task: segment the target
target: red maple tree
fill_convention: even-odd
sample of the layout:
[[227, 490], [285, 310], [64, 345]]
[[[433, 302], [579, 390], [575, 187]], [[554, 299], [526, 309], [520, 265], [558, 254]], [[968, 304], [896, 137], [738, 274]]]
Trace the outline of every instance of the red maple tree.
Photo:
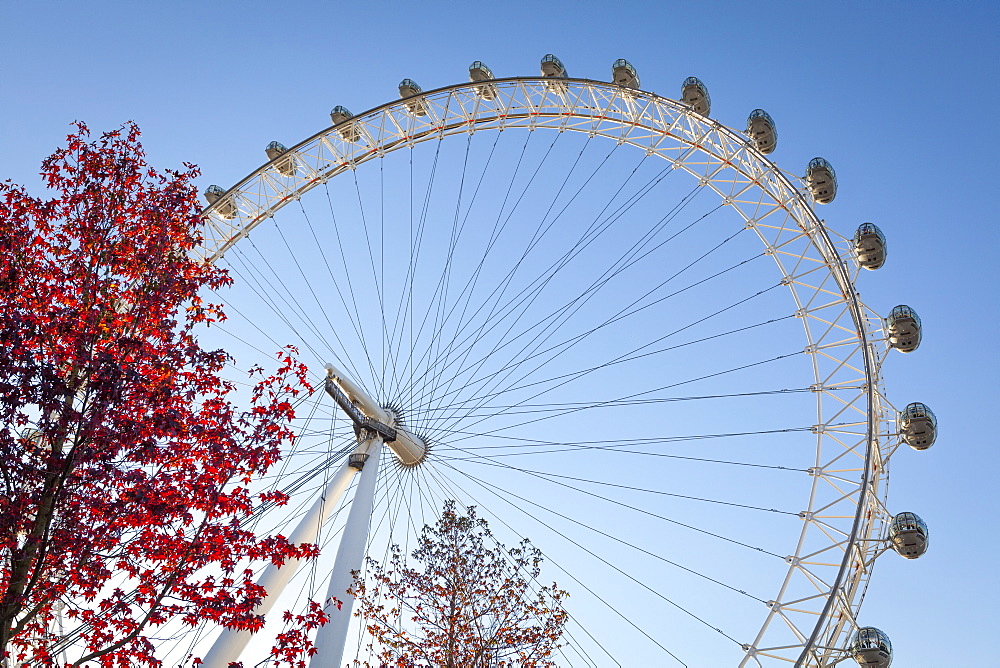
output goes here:
[[555, 666], [553, 655], [559, 647], [567, 614], [561, 603], [569, 594], [555, 586], [536, 586], [542, 560], [541, 552], [526, 539], [510, 550], [495, 541], [485, 520], [477, 517], [474, 506], [467, 509], [466, 516], [456, 512], [455, 501], [447, 501], [435, 526], [425, 526], [409, 562], [397, 544], [393, 546], [390, 562], [386, 567], [369, 558], [369, 574], [356, 573], [352, 591], [360, 605], [358, 611], [374, 641], [369, 646], [383, 668], [549, 668]]
[[[192, 180], [198, 174], [193, 166], [160, 174], [146, 164], [137, 127], [131, 123], [92, 141], [85, 125], [79, 123], [65, 146], [43, 162], [42, 176], [52, 199], [40, 199], [8, 181], [0, 184], [0, 492], [0, 645], [3, 666], [56, 666], [58, 651], [69, 646], [72, 666], [158, 666], [149, 633], [174, 618], [192, 626], [207, 621], [242, 629], [258, 629], [263, 621], [252, 613], [263, 594], [244, 564], [249, 560], [275, 561], [314, 556], [315, 545], [294, 546], [281, 536], [257, 536], [239, 522], [261, 503], [283, 503], [281, 492], [254, 493], [250, 482], [278, 460], [281, 446], [292, 438], [293, 396], [310, 388], [303, 367], [285, 350], [272, 376], [259, 371], [249, 407], [239, 409], [234, 386], [219, 375], [230, 359], [223, 351], [202, 349], [197, 330], [224, 318], [221, 310], [198, 295], [229, 284], [227, 273], [193, 257], [203, 223]], [[53, 621], [61, 614], [69, 637], [55, 633]]]

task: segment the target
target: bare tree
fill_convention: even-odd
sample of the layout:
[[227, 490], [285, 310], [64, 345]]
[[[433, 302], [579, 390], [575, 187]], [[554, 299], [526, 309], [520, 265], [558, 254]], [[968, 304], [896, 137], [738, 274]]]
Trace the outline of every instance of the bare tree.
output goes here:
[[541, 571], [542, 553], [526, 539], [510, 550], [493, 540], [486, 521], [477, 517], [473, 506], [465, 516], [457, 513], [455, 501], [447, 501], [436, 525], [425, 526], [410, 562], [395, 544], [387, 567], [369, 559], [369, 576], [356, 575], [353, 591], [359, 603], [358, 615], [364, 620], [373, 639], [371, 647], [382, 667], [413, 668], [541, 668], [555, 665], [552, 658], [559, 645], [567, 615], [561, 604], [568, 594], [556, 586], [533, 586]]

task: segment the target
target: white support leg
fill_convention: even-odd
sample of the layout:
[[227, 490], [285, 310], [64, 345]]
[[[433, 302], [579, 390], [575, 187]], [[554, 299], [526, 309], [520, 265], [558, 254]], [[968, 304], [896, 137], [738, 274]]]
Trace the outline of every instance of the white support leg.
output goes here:
[[[318, 629], [316, 640], [317, 653], [312, 658], [309, 668], [337, 668], [341, 666], [353, 607], [354, 598], [346, 593], [354, 580], [352, 572], [362, 568], [374, 505], [374, 500], [382, 443], [382, 437], [376, 435], [367, 451], [368, 458], [364, 465], [354, 496], [345, 528], [338, 549], [324, 608], [331, 618], [329, 622]], [[338, 610], [335, 604], [329, 602], [334, 598], [342, 602], [342, 607]]]
[[[339, 469], [305, 516], [300, 521], [288, 540], [293, 544], [316, 543], [319, 531], [348, 488], [358, 470], [345, 463]], [[204, 668], [227, 668], [230, 663], [238, 661], [241, 654], [252, 637], [252, 632], [225, 629], [204, 659]], [[257, 583], [267, 591], [266, 597], [254, 610], [255, 614], [266, 615], [298, 568], [302, 560], [292, 558], [280, 567], [271, 564], [264, 571]]]

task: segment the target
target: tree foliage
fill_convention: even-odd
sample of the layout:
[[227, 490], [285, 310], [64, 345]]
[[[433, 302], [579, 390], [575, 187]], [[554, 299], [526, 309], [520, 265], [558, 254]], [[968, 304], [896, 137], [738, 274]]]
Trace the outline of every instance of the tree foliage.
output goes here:
[[485, 520], [478, 518], [473, 506], [465, 516], [457, 513], [454, 501], [447, 501], [436, 525], [424, 527], [410, 563], [396, 544], [387, 568], [369, 558], [369, 575], [356, 574], [353, 591], [359, 603], [358, 615], [364, 620], [373, 639], [371, 647], [383, 667], [414, 668], [541, 668], [555, 665], [553, 661], [567, 616], [562, 604], [567, 594], [555, 585], [537, 587], [542, 559], [541, 552], [526, 539], [510, 550], [495, 541]]
[[53, 619], [61, 613], [73, 642], [73, 665], [130, 666], [157, 665], [148, 633], [173, 618], [190, 625], [208, 621], [254, 630], [263, 622], [251, 612], [263, 593], [241, 564], [250, 558], [276, 562], [314, 555], [315, 546], [293, 546], [282, 537], [255, 535], [240, 523], [257, 504], [285, 502], [281, 492], [254, 493], [249, 483], [278, 459], [281, 446], [291, 438], [292, 398], [308, 385], [303, 367], [285, 350], [269, 377], [259, 369], [248, 408], [239, 409], [234, 387], [219, 375], [230, 359], [223, 351], [202, 349], [196, 330], [224, 319], [221, 309], [199, 297], [207, 289], [220, 289], [231, 281], [223, 271], [192, 257], [203, 225], [192, 181], [196, 168], [158, 173], [146, 165], [137, 128], [130, 123], [91, 142], [87, 128], [80, 123], [65, 145], [43, 163], [42, 176], [52, 198], [37, 198], [8, 181], [0, 184], [0, 471], [0, 642], [6, 666], [52, 665], [63, 640], [54, 634]]

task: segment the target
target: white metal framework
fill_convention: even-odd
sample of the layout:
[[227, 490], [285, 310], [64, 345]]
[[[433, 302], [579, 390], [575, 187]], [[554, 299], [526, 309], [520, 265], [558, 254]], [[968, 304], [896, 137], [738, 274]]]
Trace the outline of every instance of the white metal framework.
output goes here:
[[[887, 350], [882, 319], [863, 305], [853, 284], [858, 272], [848, 240], [824, 226], [802, 181], [780, 170], [755, 149], [748, 137], [692, 110], [681, 103], [644, 91], [583, 79], [512, 78], [446, 87], [419, 95], [420, 113], [416, 113], [412, 99], [389, 103], [330, 127], [293, 147], [231, 188], [206, 210], [207, 229], [202, 256], [217, 263], [257, 227], [313, 189], [396, 151], [434, 140], [511, 130], [573, 132], [632, 147], [694, 177], [697, 184], [716, 193], [720, 204], [736, 212], [778, 268], [780, 283], [788, 289], [805, 335], [802, 351], [810, 360], [815, 401], [814, 442], [808, 497], [801, 500], [799, 540], [787, 548], [785, 577], [761, 609], [759, 630], [754, 637], [738, 638], [744, 654], [739, 666], [781, 665], [828, 666], [843, 660], [875, 559], [883, 551], [887, 520], [885, 499], [888, 459], [898, 445], [894, 423], [896, 413], [883, 398], [880, 367]], [[406, 475], [406, 470], [398, 467], [385, 475]]]

